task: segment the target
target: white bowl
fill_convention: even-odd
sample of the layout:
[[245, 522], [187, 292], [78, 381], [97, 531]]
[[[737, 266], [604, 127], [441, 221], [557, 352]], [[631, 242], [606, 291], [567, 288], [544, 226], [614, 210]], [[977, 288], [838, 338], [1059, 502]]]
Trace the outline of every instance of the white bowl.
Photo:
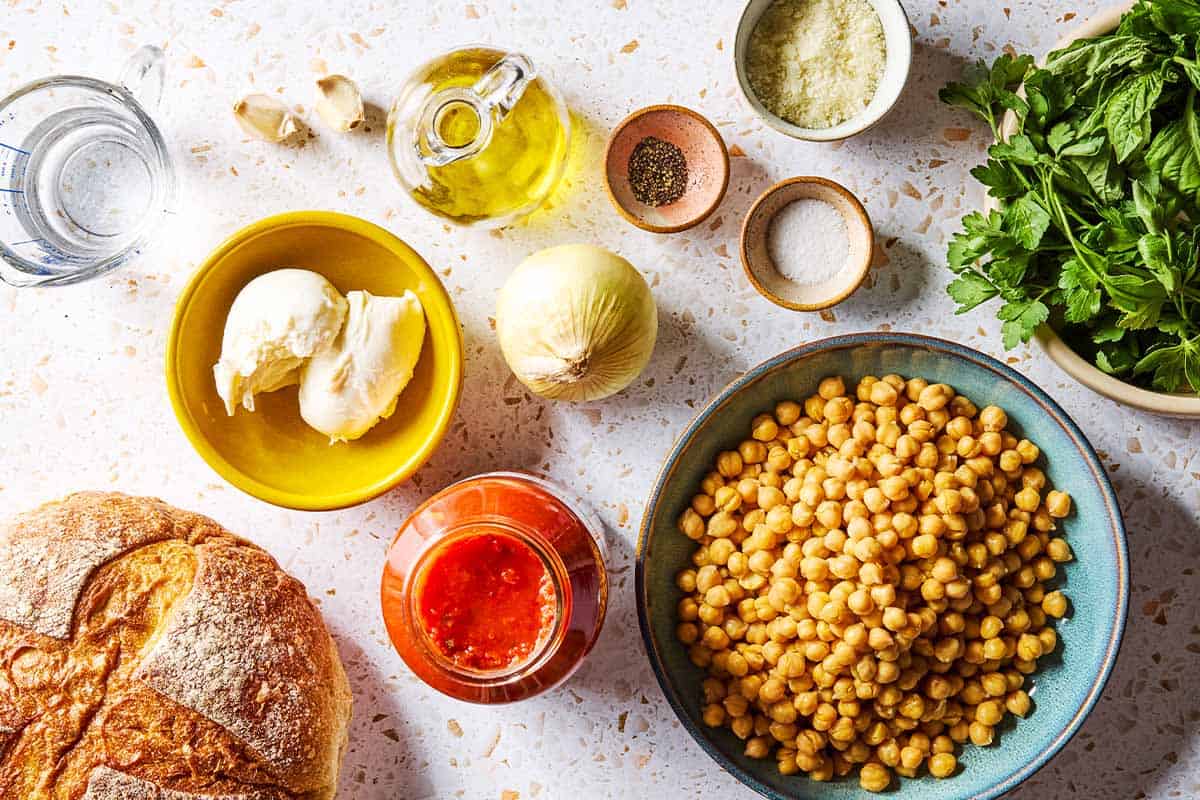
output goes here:
[[906, 13], [898, 0], [868, 0], [880, 18], [885, 41], [886, 53], [885, 66], [875, 94], [865, 109], [855, 116], [833, 127], [821, 129], [804, 128], [789, 122], [768, 111], [755, 94], [746, 75], [745, 62], [750, 38], [760, 18], [774, 0], [749, 0], [738, 23], [735, 40], [734, 58], [737, 80], [743, 96], [752, 108], [770, 127], [793, 138], [810, 141], [832, 141], [844, 139], [867, 130], [886, 116], [896, 104], [907, 82], [912, 58], [912, 32]]

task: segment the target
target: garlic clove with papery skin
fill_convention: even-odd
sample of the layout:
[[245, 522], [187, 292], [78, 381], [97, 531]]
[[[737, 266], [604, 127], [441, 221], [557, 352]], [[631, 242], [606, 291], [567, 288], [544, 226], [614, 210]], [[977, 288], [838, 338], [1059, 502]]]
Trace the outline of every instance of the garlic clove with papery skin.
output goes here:
[[240, 127], [249, 135], [258, 139], [277, 143], [286, 139], [298, 130], [295, 118], [280, 100], [265, 94], [257, 93], [248, 95], [234, 105], [233, 114]]
[[319, 97], [315, 107], [318, 114], [325, 123], [336, 130], [346, 132], [358, 127], [365, 119], [363, 102], [357, 83], [343, 75], [335, 74], [317, 80]]

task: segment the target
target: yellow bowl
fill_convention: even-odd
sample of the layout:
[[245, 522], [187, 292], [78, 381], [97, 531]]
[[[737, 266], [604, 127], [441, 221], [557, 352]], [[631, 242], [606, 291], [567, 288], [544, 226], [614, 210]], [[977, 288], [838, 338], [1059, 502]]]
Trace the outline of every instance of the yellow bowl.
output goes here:
[[[461, 329], [450, 298], [435, 273], [413, 249], [381, 227], [352, 216], [322, 211], [299, 211], [269, 217], [243, 228], [220, 245], [197, 270], [178, 300], [165, 356], [168, 393], [181, 427], [196, 450], [213, 469], [239, 489], [273, 504], [303, 510], [330, 510], [368, 501], [407, 479], [428, 459], [443, 437], [456, 410], [462, 385], [463, 353]], [[361, 288], [377, 295], [397, 295], [408, 289], [416, 293], [426, 313], [427, 333], [413, 379], [401, 394], [394, 414], [356, 441], [331, 445], [325, 436], [308, 427], [300, 417], [296, 386], [256, 397], [257, 410], [227, 416], [215, 387], [212, 369], [219, 357], [226, 315], [237, 293], [256, 276], [287, 265], [308, 268], [323, 275], [343, 292]]]

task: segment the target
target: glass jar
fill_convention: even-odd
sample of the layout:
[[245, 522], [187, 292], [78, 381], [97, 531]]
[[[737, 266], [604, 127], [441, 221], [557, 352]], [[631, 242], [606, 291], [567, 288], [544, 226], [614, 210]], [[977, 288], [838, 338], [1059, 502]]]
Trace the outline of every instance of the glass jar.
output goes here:
[[[560, 684], [574, 672], [595, 643], [604, 621], [608, 590], [603, 529], [595, 516], [563, 498], [563, 491], [546, 481], [520, 472], [491, 472], [449, 486], [426, 501], [405, 522], [389, 547], [382, 577], [381, 598], [384, 619], [392, 644], [411, 669], [431, 687], [460, 700], [488, 704], [511, 702], [531, 697]], [[536, 591], [528, 580], [540, 576]]]

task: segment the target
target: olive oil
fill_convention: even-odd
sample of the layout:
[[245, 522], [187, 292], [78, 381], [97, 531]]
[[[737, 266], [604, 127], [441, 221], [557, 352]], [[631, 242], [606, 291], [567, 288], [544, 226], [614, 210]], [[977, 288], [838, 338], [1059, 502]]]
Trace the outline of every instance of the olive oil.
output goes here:
[[569, 115], [554, 89], [533, 71], [533, 66], [525, 57], [491, 49], [474, 47], [454, 51], [429, 62], [414, 75], [393, 107], [388, 124], [388, 148], [396, 174], [416, 201], [432, 212], [461, 224], [495, 226], [505, 225], [536, 210], [553, 191], [562, 174], [569, 148]]

